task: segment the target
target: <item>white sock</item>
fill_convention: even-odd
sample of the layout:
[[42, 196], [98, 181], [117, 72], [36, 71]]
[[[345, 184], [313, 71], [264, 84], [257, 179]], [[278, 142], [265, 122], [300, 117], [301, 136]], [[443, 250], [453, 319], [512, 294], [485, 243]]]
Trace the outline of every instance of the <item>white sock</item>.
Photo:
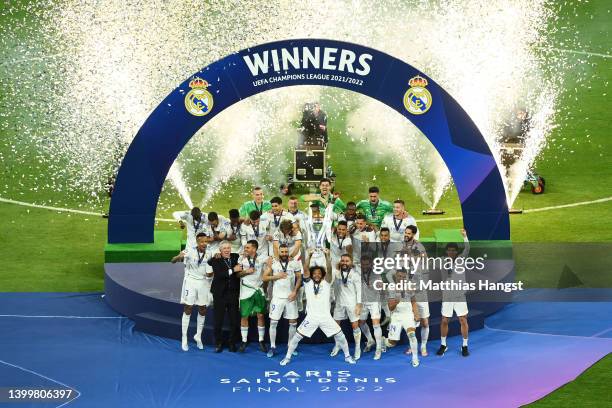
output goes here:
[[428, 340], [429, 332], [429, 326], [425, 327], [421, 326], [420, 335], [421, 333], [421, 346], [422, 348], [425, 347]]
[[289, 323], [288, 339], [288, 343], [295, 335], [297, 330], [297, 323]]
[[265, 331], [265, 326], [258, 326], [259, 343], [264, 341]]
[[379, 350], [382, 348], [382, 330], [380, 326], [380, 324], [376, 325], [374, 325], [374, 335], [376, 342], [376, 349]]
[[441, 344], [442, 346], [446, 346], [446, 337], [441, 337]]
[[358, 328], [354, 329], [353, 330], [353, 335], [355, 344], [355, 348], [356, 350], [359, 346], [360, 348], [361, 336], [361, 330]]
[[289, 342], [288, 344], [288, 348], [287, 353], [285, 358], [287, 359], [291, 359], [293, 353], [297, 347], [303, 336], [298, 333], [296, 333]]
[[341, 348], [344, 354], [345, 358], [350, 356], [349, 347], [348, 343], [346, 339], [346, 338], [342, 332], [340, 332], [334, 336], [334, 340], [335, 340], [337, 346]]
[[[275, 348], [276, 346], [276, 338], [277, 330], [278, 320], [270, 320], [269, 334], [270, 340], [270, 344], [271, 348]], [[289, 339], [288, 343], [291, 340]]]
[[367, 323], [365, 322], [359, 326], [363, 334], [365, 335], [368, 342], [368, 343], [372, 343], [374, 340], [373, 336]]
[[463, 346], [468, 346], [468, 338], [463, 338]]
[[415, 332], [408, 332], [408, 337], [410, 345], [410, 348], [412, 352], [413, 358], [415, 357], [413, 356], [418, 356], [418, 343]]
[[196, 335], [199, 339], [201, 337], [203, 329], [205, 322], [205, 316], [203, 316], [198, 313], [197, 316], [197, 328]]
[[241, 325], [241, 332], [242, 342], [246, 343], [247, 342], [248, 332], [248, 326], [246, 327], [242, 327]]
[[185, 338], [187, 337], [187, 334], [191, 316], [184, 313], [183, 312], [182, 321], [182, 337]]

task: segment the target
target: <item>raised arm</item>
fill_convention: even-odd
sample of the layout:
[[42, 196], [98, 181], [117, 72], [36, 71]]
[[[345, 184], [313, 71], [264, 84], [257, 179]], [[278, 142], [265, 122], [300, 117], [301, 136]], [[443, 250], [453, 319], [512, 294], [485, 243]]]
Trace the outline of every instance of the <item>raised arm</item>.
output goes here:
[[173, 263], [173, 264], [178, 262], [182, 262], [183, 261], [186, 254], [185, 255], [185, 251], [182, 251], [177, 255], [171, 259], [171, 263]]
[[326, 249], [323, 249], [325, 255], [326, 261], [326, 268], [327, 272], [325, 278], [330, 284], [332, 283], [333, 279], [333, 272], [332, 268], [330, 252], [329, 249], [325, 248]]
[[269, 257], [264, 268], [264, 273], [262, 279], [265, 282], [276, 280], [273, 274], [272, 265], [273, 260], [272, 257]]
[[467, 235], [467, 233], [465, 229], [462, 229], [461, 232], [464, 242], [464, 249], [460, 255], [458, 256], [466, 258], [467, 257], [470, 251], [470, 246], [469, 241]]
[[[299, 254], [301, 250], [302, 240], [300, 239], [298, 240], [296, 240], [295, 243], [293, 251], [289, 254], [290, 258], [294, 258]], [[275, 249], [276, 247], [276, 242], [278, 241], [275, 241]]]

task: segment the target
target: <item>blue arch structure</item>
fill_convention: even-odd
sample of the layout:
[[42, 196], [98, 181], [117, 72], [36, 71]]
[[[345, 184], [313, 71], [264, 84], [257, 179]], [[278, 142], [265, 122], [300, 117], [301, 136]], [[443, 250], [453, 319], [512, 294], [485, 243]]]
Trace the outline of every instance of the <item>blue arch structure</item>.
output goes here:
[[[269, 43], [246, 49], [226, 57], [204, 68], [182, 83], [161, 102], [144, 123], [131, 144], [119, 170], [110, 208], [108, 230], [108, 243], [141, 243], [154, 242], [154, 221], [159, 196], [170, 167], [191, 137], [214, 116], [240, 100], [271, 89], [299, 85], [314, 85], [338, 87], [360, 93], [378, 100], [400, 113], [420, 129], [435, 147], [448, 167], [459, 194], [465, 227], [474, 240], [508, 240], [510, 235], [508, 211], [503, 183], [494, 159], [484, 138], [468, 115], [450, 95], [431, 79], [410, 65], [385, 53], [352, 43], [318, 39], [298, 39]], [[195, 96], [193, 90], [206, 90]]]

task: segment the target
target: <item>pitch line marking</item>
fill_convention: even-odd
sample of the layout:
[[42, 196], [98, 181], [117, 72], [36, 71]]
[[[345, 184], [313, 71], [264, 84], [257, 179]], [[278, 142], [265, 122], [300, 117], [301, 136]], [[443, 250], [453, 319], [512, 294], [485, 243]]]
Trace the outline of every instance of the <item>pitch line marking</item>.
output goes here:
[[[73, 209], [41, 205], [20, 201], [3, 198], [0, 197], [0, 202], [1, 202], [35, 208], [44, 209], [60, 212], [64, 212], [75, 213], [84, 215], [101, 216], [104, 214], [100, 213]], [[568, 208], [599, 203], [612, 201], [612, 196], [594, 200], [577, 202], [573, 203], [557, 205], [558, 206], [550, 206], [523, 210], [524, 213], [530, 213], [554, 210], [557, 209]], [[457, 215], [456, 217], [428, 218], [417, 219], [418, 222], [428, 222], [449, 221], [460, 220], [463, 218]], [[156, 221], [176, 223], [176, 219], [155, 218]]]
[[608, 197], [599, 199], [596, 200], [579, 202], [554, 206], [544, 207], [532, 209], [527, 209], [522, 212], [527, 213], [546, 211], [556, 209], [573, 207], [591, 204], [606, 202], [612, 200], [612, 197]]
[[6, 362], [7, 361], [0, 360], [0, 363], [4, 364], [11, 367], [19, 369], [19, 370], [33, 374], [42, 378], [60, 385], [65, 387], [71, 389], [77, 393], [75, 397], [70, 400], [65, 402], [60, 405], [56, 406], [56, 408], [62, 407], [76, 400], [81, 396], [81, 392], [75, 388], [53, 379], [36, 372], [20, 366]]
[[612, 331], [612, 328], [608, 328], [608, 329], [602, 331], [591, 336], [592, 337], [598, 337], [611, 331]]
[[[547, 336], [559, 337], [570, 338], [595, 339], [603, 340], [608, 340], [610, 339], [600, 337], [590, 336], [569, 335], [557, 334], [543, 333], [515, 330], [503, 329], [493, 328], [489, 326], [485, 322], [484, 328], [489, 330], [502, 332], [513, 333], [518, 333], [530, 335]], [[603, 333], [597, 333], [598, 335]]]
[[612, 58], [612, 55], [608, 54], [598, 53], [586, 51], [565, 49], [552, 47], [539, 47], [539, 48], [547, 50], [551, 50], [560, 52], [565, 53], [577, 54], [584, 55], [600, 57], [605, 58]]

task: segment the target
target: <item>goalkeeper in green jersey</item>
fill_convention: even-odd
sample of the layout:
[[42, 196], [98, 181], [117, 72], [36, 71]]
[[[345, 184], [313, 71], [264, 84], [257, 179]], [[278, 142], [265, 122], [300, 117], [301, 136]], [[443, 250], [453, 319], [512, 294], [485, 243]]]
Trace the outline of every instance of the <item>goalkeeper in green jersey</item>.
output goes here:
[[357, 203], [357, 211], [362, 212], [365, 216], [368, 223], [380, 228], [382, 221], [386, 215], [393, 212], [393, 206], [390, 202], [379, 199], [379, 188], [375, 186], [369, 188], [369, 200], [362, 200]]
[[333, 211], [336, 213], [342, 213], [346, 208], [345, 204], [339, 197], [339, 193], [331, 193], [331, 180], [324, 178], [319, 181], [319, 186], [320, 194], [307, 194], [300, 197], [300, 201], [309, 202], [318, 205], [321, 213], [325, 213], [325, 210], [328, 204], [333, 204]]
[[262, 188], [257, 186], [253, 188], [253, 200], [244, 202], [239, 210], [240, 217], [244, 219], [248, 218], [251, 212], [257, 210], [262, 216], [264, 212], [269, 212], [272, 208], [270, 201], [264, 200], [264, 194]]

